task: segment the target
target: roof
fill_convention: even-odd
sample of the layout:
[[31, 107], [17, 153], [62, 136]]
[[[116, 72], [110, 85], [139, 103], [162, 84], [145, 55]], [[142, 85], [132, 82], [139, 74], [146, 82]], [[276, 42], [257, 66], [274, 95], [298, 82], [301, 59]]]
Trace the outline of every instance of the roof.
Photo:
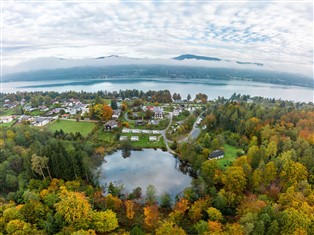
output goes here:
[[0, 117], [1, 120], [7, 120], [12, 118], [12, 116], [4, 116]]
[[119, 125], [118, 124], [118, 122], [114, 120], [111, 120], [107, 122], [103, 125], [107, 126], [108, 126], [108, 125], [112, 127], [113, 126]]
[[157, 107], [155, 107], [153, 111], [155, 113], [163, 113], [164, 112], [163, 108]]
[[31, 118], [31, 116], [25, 115], [20, 118], [22, 120], [27, 120]]
[[34, 120], [37, 122], [42, 122], [48, 119], [43, 117], [38, 117]]
[[209, 158], [214, 158], [224, 155], [224, 151], [220, 150], [217, 150], [213, 151], [213, 152], [209, 154]]
[[121, 112], [121, 110], [119, 109], [115, 110], [113, 110], [113, 115], [115, 115], [119, 116]]

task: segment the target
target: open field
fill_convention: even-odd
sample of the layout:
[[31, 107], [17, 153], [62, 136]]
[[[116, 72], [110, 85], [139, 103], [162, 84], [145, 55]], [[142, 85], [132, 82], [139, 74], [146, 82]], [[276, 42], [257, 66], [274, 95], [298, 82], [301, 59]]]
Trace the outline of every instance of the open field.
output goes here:
[[[139, 141], [135, 141], [133, 142], [131, 141], [132, 146], [136, 148], [166, 148], [163, 137], [161, 135], [145, 134], [138, 134], [124, 133], [120, 135], [123, 136], [128, 136], [129, 141], [132, 135], [133, 136], [137, 136], [139, 137]], [[157, 136], [157, 141], [149, 141], [149, 136]]]
[[14, 108], [13, 108], [5, 110], [1, 109], [3, 110], [0, 110], [0, 116], [10, 116], [16, 114], [17, 110], [17, 107], [16, 107]]
[[10, 127], [17, 121], [15, 120], [12, 121], [8, 123], [0, 123], [0, 126], [3, 127]]
[[224, 153], [224, 158], [218, 160], [218, 164], [220, 168], [224, 169], [234, 161], [236, 161], [235, 160], [237, 156], [237, 148], [227, 144], [224, 144], [224, 149], [225, 155]]
[[66, 133], [71, 133], [80, 132], [83, 136], [87, 136], [93, 129], [95, 127], [95, 123], [85, 122], [79, 122], [67, 120], [59, 120], [47, 125], [47, 128], [51, 130], [53, 132], [61, 129]]

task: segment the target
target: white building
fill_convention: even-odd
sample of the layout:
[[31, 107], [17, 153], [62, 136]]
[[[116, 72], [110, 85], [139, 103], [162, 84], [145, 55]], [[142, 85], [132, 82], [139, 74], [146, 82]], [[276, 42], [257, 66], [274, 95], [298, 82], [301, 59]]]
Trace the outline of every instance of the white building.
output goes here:
[[36, 126], [43, 126], [49, 123], [49, 119], [44, 117], [37, 117], [37, 119], [36, 117], [33, 125]]
[[126, 136], [120, 136], [119, 139], [120, 141], [124, 141], [128, 139], [128, 137]]
[[149, 141], [157, 141], [157, 136], [149, 136]]
[[9, 122], [13, 121], [13, 117], [11, 116], [4, 116], [0, 117], [0, 123], [11, 123]]
[[139, 141], [139, 137], [137, 136], [131, 136], [131, 141]]

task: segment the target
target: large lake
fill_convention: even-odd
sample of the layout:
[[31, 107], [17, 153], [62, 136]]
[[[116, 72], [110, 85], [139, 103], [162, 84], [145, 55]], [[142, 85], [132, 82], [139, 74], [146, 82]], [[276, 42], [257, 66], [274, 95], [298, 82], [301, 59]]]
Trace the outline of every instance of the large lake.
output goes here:
[[144, 194], [148, 185], [154, 185], [157, 190], [157, 194], [160, 195], [165, 192], [169, 193], [173, 198], [178, 194], [182, 192], [185, 188], [190, 186], [191, 178], [188, 174], [184, 174], [180, 169], [180, 162], [169, 153], [158, 149], [157, 150], [151, 149], [145, 149], [141, 151], [131, 151], [130, 157], [124, 158], [121, 150], [117, 151], [110, 155], [105, 156], [105, 160], [100, 167], [101, 171], [99, 178], [100, 185], [105, 186], [111, 182], [119, 185], [123, 184], [126, 191], [131, 192], [137, 187], [141, 187]]
[[253, 96], [260, 96], [268, 98], [272, 98], [305, 102], [313, 102], [313, 89], [304, 87], [288, 86], [274, 84], [234, 80], [229, 81], [223, 80], [205, 80], [174, 81], [170, 79], [160, 79], [156, 78], [152, 80], [146, 79], [130, 79], [108, 79], [104, 80], [96, 79], [90, 79], [77, 81], [69, 80], [55, 80], [38, 82], [7, 82], [1, 84], [3, 92], [30, 91], [57, 91], [59, 92], [72, 90], [73, 91], [78, 91], [95, 92], [100, 90], [115, 91], [130, 89], [137, 89], [145, 91], [167, 89], [172, 93], [179, 92], [182, 98], [186, 98], [189, 93], [193, 97], [199, 92], [207, 94], [210, 99], [214, 99], [219, 96], [229, 98], [234, 92], [242, 94], [247, 94]]

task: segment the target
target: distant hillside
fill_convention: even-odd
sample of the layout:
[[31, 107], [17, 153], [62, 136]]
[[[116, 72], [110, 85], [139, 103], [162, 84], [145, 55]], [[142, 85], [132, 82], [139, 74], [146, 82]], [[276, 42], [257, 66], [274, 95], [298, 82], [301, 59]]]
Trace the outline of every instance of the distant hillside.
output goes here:
[[177, 57], [172, 58], [172, 59], [181, 61], [186, 60], [190, 60], [194, 59], [196, 60], [213, 61], [221, 61], [232, 62], [236, 62], [237, 64], [246, 65], [251, 65], [264, 66], [264, 64], [260, 63], [250, 62], [246, 62], [236, 61], [228, 60], [212, 57], [202, 56], [189, 54], [185, 54]]
[[218, 58], [212, 57], [200, 56], [189, 54], [183, 54], [185, 55], [181, 55], [177, 57], [172, 58], [172, 59], [177, 60], [193, 59], [199, 60], [214, 61], [219, 61], [223, 60]]
[[313, 79], [300, 75], [260, 70], [252, 70], [223, 68], [211, 68], [187, 66], [163, 65], [112, 65], [110, 66], [97, 67], [89, 66], [48, 70], [42, 70], [3, 75], [3, 82], [18, 81], [32, 81], [55, 80], [69, 80], [78, 81], [96, 79], [117, 78], [121, 78], [133, 80], [138, 80], [146, 78], [154, 79], [158, 78], [159, 79], [167, 78], [168, 79], [193, 82], [192, 81], [205, 83], [209, 80], [242, 80], [262, 82], [286, 85], [291, 85], [307, 87], [313, 87]]

